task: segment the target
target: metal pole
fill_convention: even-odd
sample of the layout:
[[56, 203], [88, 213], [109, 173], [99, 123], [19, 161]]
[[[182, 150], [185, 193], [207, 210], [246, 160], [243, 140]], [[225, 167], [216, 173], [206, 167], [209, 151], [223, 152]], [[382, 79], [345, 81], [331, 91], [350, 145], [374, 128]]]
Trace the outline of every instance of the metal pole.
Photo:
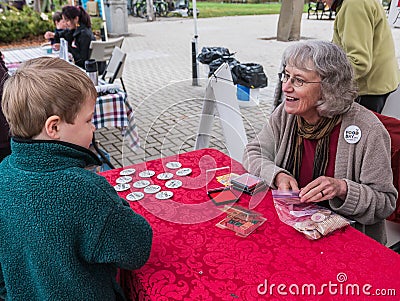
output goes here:
[[108, 35], [106, 19], [105, 9], [104, 4], [104, 0], [100, 0], [101, 13], [101, 17], [103, 22], [102, 23], [103, 26], [101, 30], [102, 31], [101, 36], [102, 34], [102, 39], [103, 41], [107, 41], [108, 39]]
[[194, 37], [192, 41], [192, 85], [195, 86], [199, 86], [198, 79], [198, 72], [197, 51], [198, 35], [197, 30], [197, 11], [196, 0], [193, 0], [193, 9], [194, 29]]
[[198, 67], [197, 58], [197, 38], [195, 37], [192, 41], [192, 85], [195, 86], [199, 86], [198, 81], [198, 76], [197, 65]]

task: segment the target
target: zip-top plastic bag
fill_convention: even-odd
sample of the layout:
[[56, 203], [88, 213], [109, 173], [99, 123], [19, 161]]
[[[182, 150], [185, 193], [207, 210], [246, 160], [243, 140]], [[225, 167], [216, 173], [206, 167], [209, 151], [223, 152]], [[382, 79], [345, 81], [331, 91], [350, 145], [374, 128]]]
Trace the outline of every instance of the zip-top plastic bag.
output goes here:
[[298, 231], [303, 233], [305, 237], [311, 240], [316, 240], [328, 235], [336, 230], [344, 228], [353, 222], [326, 208], [315, 204], [316, 203], [300, 203], [300, 199], [298, 195], [298, 191], [292, 191], [272, 190], [274, 205], [280, 220], [286, 224], [294, 228]]

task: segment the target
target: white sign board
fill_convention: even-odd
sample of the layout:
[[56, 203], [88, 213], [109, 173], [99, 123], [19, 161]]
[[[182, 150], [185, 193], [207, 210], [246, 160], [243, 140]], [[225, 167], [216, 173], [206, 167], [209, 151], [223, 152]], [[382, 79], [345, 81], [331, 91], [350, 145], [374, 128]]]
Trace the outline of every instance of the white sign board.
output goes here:
[[400, 27], [400, 0], [392, 0], [388, 17], [388, 21], [391, 26], [396, 27]]
[[236, 95], [236, 88], [233, 83], [231, 72], [228, 63], [223, 63], [214, 74], [209, 78], [201, 116], [199, 128], [196, 139], [195, 149], [201, 149], [209, 146], [209, 141], [214, 120], [215, 113], [218, 112], [219, 117], [226, 144], [230, 157], [242, 163], [244, 149], [248, 141], [245, 130]]

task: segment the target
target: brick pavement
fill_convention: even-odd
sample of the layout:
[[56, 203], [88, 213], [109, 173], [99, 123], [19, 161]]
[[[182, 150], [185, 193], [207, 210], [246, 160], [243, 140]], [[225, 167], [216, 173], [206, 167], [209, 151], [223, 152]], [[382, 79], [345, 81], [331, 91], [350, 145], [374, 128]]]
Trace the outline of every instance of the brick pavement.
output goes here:
[[[135, 116], [141, 141], [141, 148], [132, 152], [123, 142], [118, 129], [100, 129], [96, 135], [101, 144], [112, 157], [112, 161], [117, 167], [193, 150], [206, 86], [204, 67], [199, 63], [200, 86], [192, 86], [191, 72], [191, 42], [194, 30], [193, 19], [167, 18], [160, 18], [153, 22], [129, 16], [128, 23], [130, 36], [125, 38], [122, 49], [128, 53], [123, 78], [128, 91], [129, 100], [135, 111]], [[260, 106], [251, 108], [242, 108], [241, 112], [245, 121], [246, 132], [249, 140], [259, 131], [272, 109], [273, 93], [276, 83], [276, 75], [283, 50], [292, 42], [287, 43], [275, 41], [278, 15], [265, 15], [263, 16], [250, 16], [198, 19], [199, 50], [204, 46], [223, 46], [235, 53], [235, 58], [244, 63], [260, 63], [266, 71], [269, 81], [268, 87], [260, 90]], [[319, 39], [332, 40], [333, 21], [323, 20], [308, 20], [303, 14], [302, 27], [302, 39]], [[227, 152], [219, 123], [215, 120], [210, 146]], [[400, 29], [392, 29], [397, 49], [397, 57], [400, 58]]]

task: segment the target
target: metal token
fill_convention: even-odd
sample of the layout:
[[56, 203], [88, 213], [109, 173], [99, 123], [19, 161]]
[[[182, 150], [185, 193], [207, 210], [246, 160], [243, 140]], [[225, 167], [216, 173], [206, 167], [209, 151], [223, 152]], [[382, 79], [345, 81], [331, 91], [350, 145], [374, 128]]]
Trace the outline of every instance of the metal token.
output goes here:
[[155, 175], [155, 171], [151, 170], [146, 170], [139, 173], [139, 175], [140, 177], [147, 178], [151, 177]]
[[137, 182], [133, 183], [133, 187], [138, 188], [143, 188], [149, 185], [150, 185], [150, 181], [146, 180], [138, 180], [140, 181], [135, 181]]
[[162, 191], [158, 192], [155, 196], [157, 199], [163, 200], [171, 198], [173, 196], [173, 192], [169, 191]]
[[159, 192], [161, 189], [162, 188], [158, 185], [150, 185], [144, 188], [144, 190], [145, 193], [153, 194]]
[[171, 180], [170, 180], [165, 183], [165, 186], [170, 189], [177, 188], [181, 187], [182, 185], [182, 181], [178, 180], [173, 180], [175, 179]]
[[120, 183], [116, 185], [115, 184], [114, 189], [118, 192], [120, 192], [128, 190], [130, 188], [130, 184], [126, 183]]
[[127, 168], [129, 169], [125, 169], [120, 172], [121, 177], [122, 176], [126, 176], [134, 174], [136, 170], [133, 168]]
[[167, 164], [166, 162], [166, 167], [172, 169], [177, 169], [181, 167], [183, 165], [179, 162], [168, 162]]
[[145, 195], [141, 192], [131, 192], [133, 193], [129, 193], [126, 197], [127, 200], [130, 201], [137, 201], [141, 200], [144, 196]]
[[324, 221], [326, 219], [326, 215], [325, 215], [322, 213], [315, 213], [311, 216], [311, 220], [315, 222], [319, 222], [317, 223]]
[[192, 169], [190, 168], [181, 168], [183, 169], [179, 169], [176, 173], [176, 175], [181, 176], [186, 176], [192, 173]]
[[127, 183], [128, 183], [132, 181], [132, 177], [130, 176], [122, 176], [116, 179], [116, 183], [120, 184]]
[[173, 174], [171, 173], [165, 172], [167, 173], [162, 173], [157, 175], [157, 178], [161, 180], [168, 180], [172, 178], [173, 176]]

